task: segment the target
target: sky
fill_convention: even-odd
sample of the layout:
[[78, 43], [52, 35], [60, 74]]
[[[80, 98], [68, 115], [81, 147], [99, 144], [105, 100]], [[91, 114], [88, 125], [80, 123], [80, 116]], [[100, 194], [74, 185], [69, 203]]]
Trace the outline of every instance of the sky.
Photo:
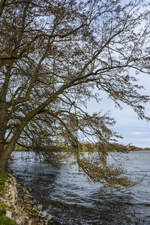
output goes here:
[[[139, 120], [136, 113], [132, 110], [132, 108], [124, 104], [124, 106], [122, 110], [115, 108], [114, 104], [111, 100], [107, 99], [106, 98], [104, 104], [102, 104], [98, 105], [98, 104], [94, 102], [90, 102], [88, 105], [88, 111], [91, 113], [100, 111], [104, 113], [108, 111], [111, 112], [108, 114], [116, 120], [116, 124], [115, 124], [113, 129], [118, 132], [121, 136], [125, 137], [124, 138], [119, 140], [119, 143], [125, 144], [129, 144], [144, 148], [149, 147], [150, 147], [150, 120], [149, 122], [144, 120]], [[144, 90], [142, 91], [142, 95], [143, 93], [149, 95], [150, 95], [150, 75], [141, 75], [141, 77], [138, 82], [144, 86]], [[147, 114], [150, 118], [150, 103], [147, 103], [146, 108], [146, 116]]]
[[[137, 115], [133, 110], [132, 108], [124, 104], [124, 106], [122, 110], [115, 108], [114, 103], [108, 99], [104, 99], [106, 100], [100, 105], [99, 105], [95, 102], [90, 102], [88, 105], [88, 112], [91, 113], [96, 112], [94, 111], [106, 113], [108, 110], [110, 113], [109, 115], [115, 119], [116, 123], [113, 129], [114, 130], [119, 133], [119, 135], [123, 136], [124, 138], [119, 140], [119, 143], [126, 144], [135, 145], [135, 146], [144, 148], [149, 147], [150, 149], [150, 120], [149, 122], [145, 120], [140, 120]], [[148, 75], [140, 74], [138, 84], [144, 85], [144, 89], [141, 94], [150, 95], [150, 75]], [[146, 109], [146, 115], [150, 117], [150, 102], [145, 105]], [[124, 4], [128, 2], [128, 0], [121, 0], [122, 4]]]

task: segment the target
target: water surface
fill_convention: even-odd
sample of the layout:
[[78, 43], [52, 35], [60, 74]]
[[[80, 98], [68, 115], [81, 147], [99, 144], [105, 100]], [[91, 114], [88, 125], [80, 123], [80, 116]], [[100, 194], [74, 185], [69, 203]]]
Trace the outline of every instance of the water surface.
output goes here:
[[[121, 191], [117, 191], [108, 189], [106, 193], [100, 193], [100, 184], [91, 182], [79, 171], [77, 165], [70, 166], [66, 163], [62, 163], [59, 169], [53, 168], [50, 164], [40, 161], [37, 157], [33, 157], [33, 153], [19, 152], [14, 152], [10, 161], [10, 168], [21, 183], [31, 188], [33, 196], [40, 202], [49, 213], [53, 215], [55, 219], [59, 224], [68, 225], [143, 225], [150, 225], [150, 152], [131, 152], [122, 160], [123, 166], [126, 170], [126, 174], [134, 180], [138, 180], [139, 184], [134, 187], [127, 189], [122, 189]], [[112, 153], [114, 157], [117, 153]]]

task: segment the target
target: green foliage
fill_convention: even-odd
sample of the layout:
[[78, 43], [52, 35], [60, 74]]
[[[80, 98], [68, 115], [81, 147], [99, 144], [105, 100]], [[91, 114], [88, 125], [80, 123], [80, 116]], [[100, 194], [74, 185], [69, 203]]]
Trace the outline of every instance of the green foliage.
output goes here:
[[7, 217], [3, 216], [1, 217], [0, 215], [0, 225], [17, 225], [17, 223], [13, 220]]
[[5, 173], [0, 173], [0, 196], [2, 193], [3, 189], [5, 185], [5, 183], [9, 178], [9, 174]]
[[6, 208], [6, 205], [2, 202], [0, 202], [0, 208]]
[[0, 225], [17, 225], [17, 223], [13, 220], [5, 216], [6, 214], [6, 210], [7, 206], [2, 202], [0, 202]]
[[143, 148], [142, 150], [146, 151], [150, 151], [150, 148]]
[[17, 223], [13, 220], [5, 216], [6, 214], [6, 210], [7, 206], [2, 202], [0, 202], [0, 225], [17, 225]]
[[4, 216], [6, 214], [6, 210], [3, 208], [1, 209], [0, 210], [0, 217]]

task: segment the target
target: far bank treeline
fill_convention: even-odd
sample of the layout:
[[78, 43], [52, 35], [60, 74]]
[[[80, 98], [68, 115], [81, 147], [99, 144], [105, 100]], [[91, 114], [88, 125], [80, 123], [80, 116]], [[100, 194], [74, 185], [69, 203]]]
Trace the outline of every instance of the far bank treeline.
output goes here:
[[[125, 145], [117, 143], [108, 143], [104, 144], [100, 143], [92, 144], [94, 143], [82, 143], [80, 147], [80, 151], [83, 152], [96, 152], [98, 147], [107, 152], [122, 152], [139, 151], [150, 151], [150, 148], [142, 148], [132, 145]], [[43, 145], [42, 150], [56, 152], [61, 152], [72, 151], [72, 147], [71, 146], [61, 145], [63, 146], [50, 145], [48, 146], [44, 146]], [[15, 149], [15, 151], [35, 151], [35, 152], [40, 150], [42, 149], [36, 149], [38, 148], [32, 149], [34, 148], [28, 148], [28, 149], [22, 146], [17, 145]]]

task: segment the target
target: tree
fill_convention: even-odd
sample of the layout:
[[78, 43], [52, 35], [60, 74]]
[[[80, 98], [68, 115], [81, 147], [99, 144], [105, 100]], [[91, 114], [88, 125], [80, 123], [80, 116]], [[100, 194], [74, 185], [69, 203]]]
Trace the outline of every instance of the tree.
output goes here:
[[[149, 31], [148, 20], [149, 14], [146, 2], [132, 1], [126, 5], [121, 5], [119, 0], [100, 1], [96, 0], [77, 1], [71, 0], [29, 0], [1, 0], [0, 3], [0, 153], [1, 171], [5, 170], [6, 163], [10, 154], [14, 149], [16, 144], [26, 147], [28, 149], [32, 148], [42, 150], [47, 145], [65, 143], [76, 157], [79, 166], [89, 177], [95, 181], [105, 182], [111, 185], [116, 184], [125, 186], [131, 183], [125, 178], [119, 178], [123, 170], [107, 165], [107, 152], [105, 149], [104, 144], [112, 141], [117, 135], [112, 131], [111, 126], [115, 121], [106, 114], [94, 113], [93, 115], [89, 115], [86, 109], [86, 104], [89, 99], [96, 99], [99, 103], [102, 93], [106, 92], [111, 99], [119, 106], [121, 101], [131, 106], [136, 112], [140, 118], [147, 118], [144, 113], [144, 108], [143, 104], [149, 100], [148, 96], [141, 95], [139, 92], [142, 87], [137, 84], [137, 73], [140, 72], [147, 74], [150, 72], [149, 61]], [[96, 158], [93, 162], [84, 158], [81, 154], [81, 138], [90, 142], [95, 141], [97, 148]]]

